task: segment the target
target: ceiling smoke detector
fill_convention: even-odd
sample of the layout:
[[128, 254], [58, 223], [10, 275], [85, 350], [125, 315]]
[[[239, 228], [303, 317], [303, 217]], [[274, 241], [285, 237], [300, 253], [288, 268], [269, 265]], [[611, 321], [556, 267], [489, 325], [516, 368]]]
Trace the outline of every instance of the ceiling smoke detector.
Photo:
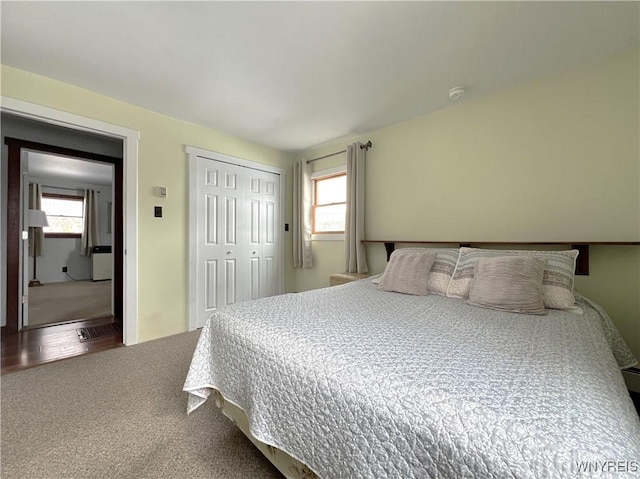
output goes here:
[[465, 89], [462, 87], [458, 86], [458, 87], [451, 88], [449, 91], [449, 96], [450, 100], [455, 101], [459, 100], [463, 97], [465, 93]]

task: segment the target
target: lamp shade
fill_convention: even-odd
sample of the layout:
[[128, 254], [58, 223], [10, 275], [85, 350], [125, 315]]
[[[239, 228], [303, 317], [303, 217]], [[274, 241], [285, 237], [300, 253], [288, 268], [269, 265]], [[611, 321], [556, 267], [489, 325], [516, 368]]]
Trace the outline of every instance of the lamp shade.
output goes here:
[[42, 210], [38, 210], [28, 209], [28, 227], [40, 227], [49, 226], [47, 218], [46, 212]]

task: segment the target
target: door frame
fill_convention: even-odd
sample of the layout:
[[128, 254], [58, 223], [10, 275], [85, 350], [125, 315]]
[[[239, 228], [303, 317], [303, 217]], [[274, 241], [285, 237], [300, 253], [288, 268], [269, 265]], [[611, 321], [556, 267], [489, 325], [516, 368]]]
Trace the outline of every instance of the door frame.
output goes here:
[[[8, 147], [8, 181], [7, 196], [9, 200], [7, 204], [8, 217], [13, 217], [13, 209], [17, 206], [22, 218], [27, 207], [23, 200], [26, 196], [26, 192], [22, 190], [24, 181], [22, 158], [24, 152], [42, 152], [64, 157], [96, 161], [114, 166], [114, 171], [112, 187], [114, 224], [113, 239], [113, 263], [112, 302], [113, 308], [112, 313], [117, 324], [123, 331], [123, 238], [122, 234], [123, 214], [122, 202], [123, 194], [123, 160], [119, 158], [36, 142], [7, 137], [4, 142]], [[24, 316], [19, 313], [21, 302], [19, 292], [15, 290], [19, 282], [10, 281], [10, 278], [20, 277], [13, 261], [7, 260], [7, 316], [6, 320], [8, 333], [14, 333], [22, 329], [18, 320]], [[7, 221], [7, 257], [11, 258], [15, 255], [24, 258], [29, 256], [24, 254], [24, 239], [21, 248], [20, 231], [26, 231], [24, 225], [17, 224], [13, 221]], [[17, 161], [20, 165], [10, 165]], [[21, 196], [19, 201], [12, 200]], [[21, 289], [23, 294], [28, 294]], [[21, 283], [25, 283], [24, 277]]]
[[[197, 248], [197, 210], [196, 206], [197, 198], [197, 158], [202, 158], [227, 163], [233, 165], [276, 174], [280, 177], [279, 211], [281, 224], [277, 226], [282, 234], [285, 215], [286, 170], [265, 164], [239, 158], [224, 154], [187, 145], [185, 149], [188, 156], [189, 168], [189, 183], [188, 187], [189, 193], [189, 261], [188, 269], [189, 285], [188, 308], [188, 323], [190, 332], [198, 328], [197, 319]], [[285, 262], [285, 236], [280, 234], [280, 249], [278, 294], [282, 294], [284, 290]]]
[[[123, 221], [122, 225], [123, 257], [122, 291], [123, 295], [123, 342], [126, 346], [138, 343], [138, 171], [137, 173], [139, 131], [43, 106], [2, 96], [0, 100], [0, 111], [46, 123], [81, 131], [89, 132], [118, 139], [123, 142], [122, 209]], [[10, 299], [7, 296], [6, 303], [1, 305], [4, 312]], [[4, 240], [8, 233], [0, 230], [0, 236]], [[11, 221], [8, 207], [7, 209], [7, 222]], [[2, 283], [2, 278], [0, 275], [0, 288], [7, 288]], [[12, 279], [7, 276], [7, 283]], [[4, 201], [1, 194], [0, 201]]]

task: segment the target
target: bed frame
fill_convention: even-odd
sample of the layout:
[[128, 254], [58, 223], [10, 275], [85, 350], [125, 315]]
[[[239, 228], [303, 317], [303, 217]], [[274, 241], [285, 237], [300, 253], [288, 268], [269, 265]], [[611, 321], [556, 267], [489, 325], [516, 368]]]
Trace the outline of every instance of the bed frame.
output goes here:
[[264, 443], [253, 436], [250, 430], [248, 419], [244, 411], [239, 407], [224, 398], [222, 394], [215, 388], [213, 394], [216, 406], [221, 409], [222, 413], [236, 425], [241, 431], [254, 445], [279, 471], [287, 479], [320, 479], [309, 467], [278, 448]]
[[424, 241], [402, 240], [363, 240], [362, 243], [383, 243], [386, 249], [388, 261], [395, 248], [397, 243], [414, 244], [437, 245], [463, 247], [480, 247], [484, 245], [493, 246], [522, 246], [529, 245], [533, 246], [538, 245], [553, 246], [570, 245], [572, 249], [578, 250], [579, 254], [576, 261], [576, 275], [589, 275], [589, 247], [593, 245], [616, 245], [639, 246], [640, 241], [634, 242], [468, 242]]

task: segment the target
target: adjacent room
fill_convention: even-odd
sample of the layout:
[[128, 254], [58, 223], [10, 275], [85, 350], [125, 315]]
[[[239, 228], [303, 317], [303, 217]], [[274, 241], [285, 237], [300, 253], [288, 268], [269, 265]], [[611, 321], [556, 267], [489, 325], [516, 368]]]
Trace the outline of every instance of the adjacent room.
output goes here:
[[68, 2], [2, 2], [0, 110], [2, 148], [0, 192], [1, 429], [2, 478], [189, 477], [226, 478], [497, 478], [636, 477], [640, 469], [640, 70], [640, 2]]
[[113, 171], [112, 165], [107, 165], [69, 158], [30, 152], [27, 156], [29, 203], [29, 211], [45, 211], [48, 225], [42, 228], [40, 238], [36, 233], [32, 237], [37, 245], [31, 247], [28, 271], [33, 272], [29, 280], [29, 299], [23, 326], [32, 327], [80, 319], [92, 319], [112, 316], [111, 303], [112, 276], [111, 237], [112, 227], [111, 222]]

